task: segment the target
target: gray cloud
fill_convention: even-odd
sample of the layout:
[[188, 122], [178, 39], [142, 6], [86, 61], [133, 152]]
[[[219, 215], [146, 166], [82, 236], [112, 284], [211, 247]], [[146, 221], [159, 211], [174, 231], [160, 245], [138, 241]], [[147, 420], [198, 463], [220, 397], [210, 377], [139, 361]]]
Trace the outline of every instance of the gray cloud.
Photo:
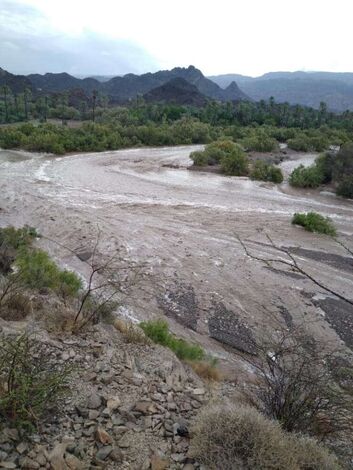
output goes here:
[[60, 72], [65, 71], [72, 74], [90, 74], [113, 75], [123, 74], [129, 72], [141, 73], [147, 70], [155, 69], [157, 65], [152, 57], [141, 47], [131, 41], [111, 39], [88, 30], [75, 37], [60, 34], [50, 31], [45, 17], [35, 8], [12, 1], [0, 0], [0, 67], [15, 73], [31, 73]]

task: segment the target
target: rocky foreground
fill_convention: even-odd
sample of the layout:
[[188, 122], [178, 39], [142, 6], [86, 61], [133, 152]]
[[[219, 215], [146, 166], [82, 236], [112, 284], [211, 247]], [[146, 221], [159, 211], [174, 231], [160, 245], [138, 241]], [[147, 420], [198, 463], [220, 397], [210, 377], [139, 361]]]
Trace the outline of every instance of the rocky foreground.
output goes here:
[[14, 335], [27, 330], [35, 342], [38, 355], [44, 355], [47, 359], [49, 367], [72, 365], [73, 370], [67, 392], [58, 405], [45, 419], [38, 424], [38, 429], [28, 435], [21, 434], [17, 429], [7, 426], [0, 432], [0, 468], [13, 469], [19, 468], [30, 469], [74, 470], [85, 469], [150, 469], [154, 470], [173, 469], [193, 470], [201, 467], [189, 455], [189, 430], [192, 419], [201, 408], [217, 393], [215, 387], [209, 387], [186, 365], [182, 364], [169, 350], [152, 344], [128, 344], [122, 334], [111, 325], [99, 324], [78, 336], [50, 335], [44, 330], [33, 329], [31, 325], [20, 322], [6, 322], [1, 319], [1, 336]]

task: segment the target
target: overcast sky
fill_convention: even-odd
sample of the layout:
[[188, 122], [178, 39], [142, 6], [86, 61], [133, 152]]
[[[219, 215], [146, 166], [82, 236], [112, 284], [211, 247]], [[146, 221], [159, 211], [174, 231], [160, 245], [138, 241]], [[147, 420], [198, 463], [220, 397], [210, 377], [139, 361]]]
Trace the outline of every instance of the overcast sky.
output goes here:
[[193, 64], [207, 75], [227, 73], [238, 73], [255, 76], [270, 71], [316, 70], [353, 72], [352, 33], [353, 0], [345, 0], [155, 0], [0, 0], [0, 67], [15, 73], [68, 72], [72, 74], [84, 74], [117, 75], [131, 72], [140, 73]]

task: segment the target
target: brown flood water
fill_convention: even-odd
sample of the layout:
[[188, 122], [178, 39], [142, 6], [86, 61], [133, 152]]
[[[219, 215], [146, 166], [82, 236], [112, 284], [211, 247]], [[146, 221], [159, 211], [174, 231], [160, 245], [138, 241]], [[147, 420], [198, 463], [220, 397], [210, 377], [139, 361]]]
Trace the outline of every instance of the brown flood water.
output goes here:
[[[221, 356], [229, 356], [218, 343], [208, 337], [209, 321], [215, 314], [217, 305], [224, 304], [226, 314], [238, 316], [259, 331], [269, 323], [269, 315], [280, 315], [284, 307], [294, 319], [306, 315], [317, 320], [316, 333], [327, 337], [336, 335], [325, 319], [325, 313], [305, 292], [322, 299], [327, 295], [310, 281], [268, 269], [261, 264], [246, 257], [235, 235], [239, 235], [255, 253], [265, 256], [279, 256], [268, 243], [264, 233], [268, 233], [276, 244], [320, 252], [310, 258], [305, 250], [296, 255], [302, 266], [324, 283], [353, 298], [353, 271], [327, 261], [324, 254], [329, 253], [347, 257], [343, 249], [326, 236], [314, 235], [290, 224], [293, 212], [314, 210], [332, 218], [342, 239], [352, 248], [353, 244], [353, 202], [341, 199], [331, 194], [308, 190], [294, 190], [284, 183], [280, 186], [238, 178], [186, 170], [190, 163], [189, 154], [200, 146], [182, 146], [171, 148], [146, 148], [56, 157], [46, 155], [0, 150], [0, 224], [29, 225], [37, 227], [41, 233], [73, 249], [91, 247], [96, 235], [98, 225], [102, 233], [99, 251], [109, 253], [119, 247], [123, 258], [145, 263], [145, 277], [124, 300], [120, 311], [136, 319], [149, 318], [156, 314], [169, 314], [176, 332], [199, 340]], [[60, 263], [87, 276], [87, 266], [60, 246], [41, 240], [40, 244], [49, 250]], [[316, 155], [296, 155], [295, 160], [281, 163], [286, 175], [299, 163], [310, 164]], [[183, 329], [186, 324], [193, 329]]]

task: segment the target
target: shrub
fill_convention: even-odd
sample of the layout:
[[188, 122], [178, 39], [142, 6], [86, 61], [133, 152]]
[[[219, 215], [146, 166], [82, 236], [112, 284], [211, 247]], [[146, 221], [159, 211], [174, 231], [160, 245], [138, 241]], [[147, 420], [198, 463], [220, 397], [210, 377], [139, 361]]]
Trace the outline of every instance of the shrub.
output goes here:
[[222, 377], [220, 372], [217, 366], [217, 362], [211, 359], [212, 360], [190, 361], [189, 360], [189, 364], [197, 375], [206, 380], [211, 381], [220, 381]]
[[70, 369], [66, 367], [60, 369], [54, 367], [46, 361], [46, 354], [40, 351], [40, 345], [26, 335], [16, 338], [2, 337], [0, 343], [0, 415], [6, 422], [17, 426], [30, 428], [51, 409], [65, 389], [66, 382], [70, 373]]
[[341, 196], [346, 198], [353, 199], [353, 175], [351, 175], [343, 178], [343, 179], [338, 185], [336, 191], [337, 195]]
[[337, 470], [341, 468], [334, 457], [314, 440], [297, 435], [284, 432], [278, 423], [267, 419], [254, 409], [249, 407], [237, 407], [233, 405], [215, 405], [207, 407], [198, 415], [193, 427], [193, 437], [191, 443], [191, 454], [199, 462], [211, 470], [232, 470], [236, 468], [247, 470], [281, 470], [285, 469], [292, 470], [308, 469], [313, 470]]
[[117, 330], [121, 332], [127, 342], [137, 344], [148, 344], [149, 340], [143, 330], [139, 326], [134, 324], [130, 321], [127, 321], [120, 318], [116, 318], [113, 322], [114, 326]]
[[283, 174], [280, 168], [273, 165], [271, 165], [264, 161], [260, 160], [256, 160], [250, 173], [250, 177], [255, 180], [270, 181], [276, 183], [283, 183]]
[[331, 153], [327, 152], [320, 155], [316, 158], [315, 163], [316, 167], [318, 170], [322, 175], [322, 183], [327, 183], [331, 182], [335, 159], [335, 155]]
[[263, 132], [258, 134], [257, 134], [244, 139], [241, 142], [245, 149], [250, 151], [267, 152], [272, 152], [278, 149], [278, 144], [276, 140], [268, 136]]
[[16, 259], [16, 264], [18, 268], [21, 279], [24, 285], [31, 288], [40, 289], [47, 289], [45, 288], [56, 290], [64, 295], [76, 295], [81, 287], [82, 285], [81, 281], [75, 273], [65, 270], [61, 271], [47, 253], [38, 249], [22, 249]]
[[292, 219], [292, 224], [297, 225], [304, 227], [307, 231], [319, 233], [334, 236], [336, 235], [336, 230], [330, 219], [319, 214], [314, 212], [310, 212], [306, 213], [295, 213]]
[[11, 226], [3, 228], [0, 228], [0, 246], [4, 246], [13, 248], [13, 249], [17, 250], [22, 247], [31, 245], [34, 238], [38, 237], [38, 234], [35, 228], [27, 226], [17, 229]]
[[235, 176], [246, 176], [248, 173], [248, 160], [246, 155], [240, 146], [234, 143], [235, 148], [228, 154], [222, 158], [221, 163], [221, 168], [224, 173], [228, 175]]
[[295, 187], [311, 188], [315, 188], [324, 182], [325, 178], [320, 168], [319, 169], [316, 165], [312, 165], [308, 167], [304, 167], [304, 165], [300, 165], [300, 166], [294, 169], [289, 178], [289, 184]]
[[205, 355], [204, 350], [200, 346], [189, 343], [181, 338], [177, 338], [169, 332], [168, 323], [161, 319], [139, 323], [141, 327], [147, 336], [154, 342], [167, 347], [173, 351], [179, 359], [192, 361], [204, 359]]
[[31, 313], [31, 302], [28, 296], [27, 296], [21, 292], [17, 292], [15, 289], [15, 292], [10, 292], [9, 295], [5, 296], [3, 300], [0, 305], [0, 317], [4, 319], [4, 320], [13, 321], [23, 320], [26, 317]]
[[288, 140], [287, 143], [288, 147], [291, 149], [298, 151], [308, 152], [310, 149], [310, 143], [307, 137], [305, 136], [299, 136]]
[[190, 154], [190, 158], [193, 160], [193, 164], [196, 166], [207, 166], [209, 163], [209, 158], [206, 152], [204, 151], [195, 151]]

